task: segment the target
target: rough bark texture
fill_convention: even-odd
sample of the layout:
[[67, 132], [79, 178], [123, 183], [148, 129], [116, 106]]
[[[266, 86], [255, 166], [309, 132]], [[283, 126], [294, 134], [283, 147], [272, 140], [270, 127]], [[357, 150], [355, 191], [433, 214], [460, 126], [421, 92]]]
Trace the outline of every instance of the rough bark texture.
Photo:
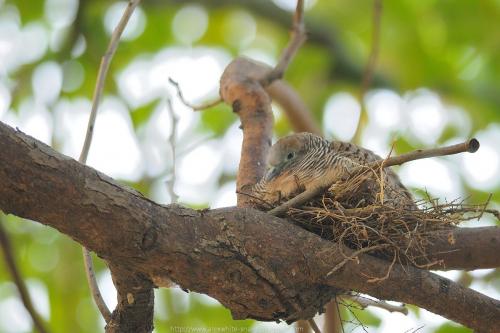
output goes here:
[[144, 333], [151, 332], [153, 328], [154, 300], [153, 283], [146, 277], [141, 274], [136, 274], [128, 269], [121, 267], [111, 267], [111, 270], [114, 284], [117, 289], [118, 297], [118, 304], [106, 326], [106, 333], [121, 333], [125, 332]]
[[[394, 266], [388, 278], [377, 283], [367, 283], [368, 278], [385, 276], [391, 263], [366, 255], [359, 255], [325, 280], [326, 274], [344, 258], [331, 243], [283, 220], [252, 209], [231, 208], [203, 211], [196, 211], [175, 205], [165, 206], [158, 205], [132, 190], [118, 184], [108, 177], [56, 152], [42, 143], [3, 124], [0, 128], [0, 208], [5, 212], [32, 219], [53, 227], [66, 234], [96, 253], [116, 269], [125, 268], [145, 281], [152, 280], [158, 285], [166, 278], [170, 278], [184, 288], [213, 296], [231, 310], [235, 318], [253, 318], [264, 320], [308, 318], [332, 297], [338, 289], [352, 289], [378, 298], [394, 300], [417, 305], [473, 328], [492, 333], [500, 326], [500, 302], [428, 272], [408, 267]], [[489, 228], [483, 232], [498, 234], [498, 228]], [[351, 255], [352, 251], [344, 248], [344, 255]]]
[[458, 269], [467, 270], [472, 270], [491, 267], [490, 268], [500, 267], [500, 229], [497, 227], [481, 227], [477, 228], [458, 228], [451, 234], [445, 233], [441, 235], [437, 235], [432, 244], [427, 247], [430, 261], [437, 260], [442, 262], [439, 269], [448, 270]]

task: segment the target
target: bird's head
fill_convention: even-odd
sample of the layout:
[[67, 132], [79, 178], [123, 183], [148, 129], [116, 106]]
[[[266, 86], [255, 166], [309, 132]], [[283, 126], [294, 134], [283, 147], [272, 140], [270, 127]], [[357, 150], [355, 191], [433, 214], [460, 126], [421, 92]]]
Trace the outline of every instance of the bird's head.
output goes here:
[[255, 196], [270, 204], [276, 203], [304, 189], [311, 183], [311, 178], [314, 178], [316, 168], [317, 152], [321, 152], [323, 149], [316, 149], [329, 144], [320, 137], [309, 133], [299, 133], [287, 136], [280, 139], [271, 147], [267, 159], [267, 169], [263, 178], [254, 186], [253, 191]]
[[268, 169], [264, 177], [265, 182], [269, 182], [286, 172], [288, 173], [293, 172], [294, 168], [299, 165], [304, 158], [310, 148], [316, 143], [324, 140], [319, 137], [310, 133], [297, 133], [281, 138], [272, 146], [268, 155], [267, 162]]

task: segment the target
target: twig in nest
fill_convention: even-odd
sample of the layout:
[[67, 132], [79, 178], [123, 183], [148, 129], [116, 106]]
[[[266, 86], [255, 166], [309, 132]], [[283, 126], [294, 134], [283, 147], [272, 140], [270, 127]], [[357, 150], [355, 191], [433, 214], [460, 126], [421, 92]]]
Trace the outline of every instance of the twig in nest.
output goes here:
[[393, 253], [393, 259], [386, 273], [383, 277], [372, 277], [367, 280], [368, 283], [374, 283], [383, 281], [387, 279], [395, 263], [398, 256], [395, 250]]
[[244, 192], [237, 190], [236, 189], [236, 194], [244, 195], [249, 197], [260, 202], [262, 204], [266, 206], [268, 207], [266, 208], [272, 208], [272, 205], [268, 202], [261, 198], [252, 194], [253, 193]]
[[[97, 78], [97, 82], [95, 87], [91, 111], [87, 128], [84, 144], [79, 158], [79, 162], [85, 164], [90, 150], [97, 113], [104, 87], [105, 82], [111, 61], [117, 49], [120, 38], [127, 24], [135, 9], [139, 4], [141, 0], [130, 0], [118, 24], [113, 32], [106, 52], [102, 58]], [[111, 314], [104, 301], [98, 287], [93, 267], [92, 259], [89, 251], [83, 247], [83, 255], [86, 274], [89, 286], [91, 290], [94, 301], [106, 322], [110, 322]]]
[[171, 78], [169, 78], [169, 82], [176, 88], [177, 94], [182, 103], [193, 110], [194, 111], [200, 111], [217, 105], [221, 103], [223, 99], [219, 98], [209, 103], [198, 105], [194, 105], [187, 101], [184, 97], [181, 89], [179, 83], [174, 80]]
[[[468, 152], [473, 153], [477, 151], [479, 147], [479, 143], [475, 138], [463, 143], [445, 147], [422, 150], [418, 150], [398, 156], [386, 158], [386, 159], [371, 163], [365, 166], [367, 168], [376, 168], [383, 166], [384, 168], [405, 163], [411, 161], [430, 157], [450, 155], [459, 153]], [[310, 189], [301, 193], [283, 204], [267, 212], [272, 215], [278, 216], [284, 213], [289, 209], [303, 204], [309, 201], [321, 193], [327, 190], [332, 184], [327, 184], [329, 185]]]
[[[357, 203], [359, 198], [366, 198], [368, 194], [359, 189], [357, 178], [352, 178], [341, 184], [345, 188], [345, 192], [334, 193], [330, 191], [318, 197], [299, 208], [291, 208], [287, 213], [287, 217], [304, 228], [340, 245], [344, 245], [354, 250], [367, 249], [374, 255], [393, 262], [392, 267], [397, 259], [400, 264], [423, 268], [435, 267], [439, 262], [428, 257], [427, 247], [435, 240], [448, 237], [448, 233], [442, 231], [453, 231], [456, 225], [461, 222], [479, 217], [484, 211], [484, 205], [466, 205], [462, 203], [453, 203], [437, 204], [433, 202], [431, 207], [424, 207], [422, 203], [416, 202], [415, 207], [421, 205], [421, 209], [409, 209], [402, 205], [391, 206], [391, 201], [383, 205], [379, 204], [377, 199], [370, 198], [360, 207]], [[336, 271], [356, 254], [349, 256], [344, 255], [344, 260], [331, 270]], [[373, 283], [385, 277], [375, 279], [368, 277]], [[356, 193], [355, 197], [349, 196], [352, 192]]]
[[265, 87], [269, 85], [274, 81], [282, 78], [288, 66], [296, 53], [300, 47], [306, 39], [305, 28], [303, 17], [304, 5], [304, 0], [298, 0], [294, 17], [293, 22], [293, 26], [289, 43], [283, 52], [277, 65], [267, 74], [260, 81], [261, 85]]
[[[382, 163], [379, 168], [379, 170], [380, 176], [378, 180], [379, 181], [380, 195], [379, 193], [380, 198], [380, 202], [383, 206], [384, 202], [384, 190], [385, 182], [384, 167], [384, 163]], [[386, 160], [391, 156], [394, 149], [395, 142], [394, 141], [389, 152], [384, 160]], [[374, 173], [375, 175], [377, 174], [375, 173]]]
[[[343, 301], [348, 301], [357, 303], [362, 309], [364, 309], [370, 306], [380, 308], [386, 310], [390, 312], [398, 312], [407, 315], [408, 313], [408, 308], [404, 305], [393, 305], [388, 303], [384, 301], [372, 299], [370, 298], [364, 297], [358, 294], [350, 294], [352, 295], [342, 296]], [[348, 307], [352, 304], [343, 304]]]
[[2, 223], [0, 223], [0, 243], [6, 264], [8, 270], [17, 288], [22, 301], [24, 306], [31, 317], [36, 328], [40, 333], [48, 333], [40, 317], [36, 311], [33, 305], [27, 288], [25, 284], [17, 267], [14, 257], [11, 244], [6, 231], [4, 229]]

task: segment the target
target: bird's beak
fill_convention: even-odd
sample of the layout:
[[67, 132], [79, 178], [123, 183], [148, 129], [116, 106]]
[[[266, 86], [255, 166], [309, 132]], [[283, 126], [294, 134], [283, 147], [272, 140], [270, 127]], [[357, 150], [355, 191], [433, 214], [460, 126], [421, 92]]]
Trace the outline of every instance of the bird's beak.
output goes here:
[[265, 181], [268, 182], [272, 180], [277, 177], [280, 173], [282, 168], [278, 166], [274, 167], [269, 168], [265, 176]]

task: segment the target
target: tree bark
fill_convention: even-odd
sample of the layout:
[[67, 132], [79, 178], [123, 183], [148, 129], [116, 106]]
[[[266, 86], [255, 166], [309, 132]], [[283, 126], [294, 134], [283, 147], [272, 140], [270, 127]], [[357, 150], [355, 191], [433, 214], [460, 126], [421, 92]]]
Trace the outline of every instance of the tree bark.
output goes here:
[[134, 333], [147, 333], [153, 331], [154, 297], [153, 284], [148, 278], [122, 267], [111, 267], [111, 270], [114, 284], [117, 289], [118, 299], [118, 304], [111, 316], [111, 320], [106, 324], [105, 333], [123, 333], [127, 332]]
[[[55, 228], [96, 253], [114, 269], [125, 269], [140, 277], [142, 281], [152, 281], [159, 286], [168, 277], [184, 288], [210, 295], [229, 308], [236, 319], [253, 318], [260, 320], [282, 320], [292, 321], [302, 318], [309, 318], [341, 290], [354, 290], [380, 298], [415, 304], [475, 329], [486, 332], [495, 332], [496, 327], [500, 327], [500, 302], [431, 273], [414, 268], [395, 265], [387, 278], [374, 283], [367, 282], [370, 278], [384, 276], [390, 268], [390, 262], [361, 254], [326, 279], [327, 272], [344, 260], [337, 246], [282, 219], [249, 208], [231, 208], [197, 211], [174, 205], [164, 206], [157, 204], [97, 171], [59, 153], [42, 143], [6, 125], [0, 124], [0, 207], [4, 212], [31, 219]], [[452, 266], [460, 266], [459, 256], [469, 244], [464, 245], [447, 254], [446, 260], [454, 260]], [[498, 253], [498, 243], [487, 242], [482, 249], [487, 252]], [[487, 228], [480, 231], [481, 235], [499, 235], [499, 228]], [[456, 230], [456, 239], [469, 233], [471, 229]], [[446, 252], [452, 248], [444, 241], [437, 252]], [[477, 258], [480, 265], [499, 266], [493, 260], [482, 262]], [[343, 251], [346, 256], [352, 256], [354, 252], [344, 247]], [[470, 257], [463, 261], [468, 266], [474, 258]], [[478, 254], [472, 250], [470, 256]]]
[[272, 143], [273, 117], [271, 107], [271, 100], [268, 94], [260, 84], [258, 80], [266, 74], [268, 68], [246, 58], [241, 57], [234, 60], [227, 66], [220, 80], [220, 95], [227, 104], [232, 106], [234, 112], [240, 117], [243, 131], [242, 150], [237, 180], [238, 197], [237, 202], [238, 207], [252, 207], [251, 198], [241, 193], [246, 187], [254, 185], [263, 177], [266, 167], [265, 163], [269, 149]]

